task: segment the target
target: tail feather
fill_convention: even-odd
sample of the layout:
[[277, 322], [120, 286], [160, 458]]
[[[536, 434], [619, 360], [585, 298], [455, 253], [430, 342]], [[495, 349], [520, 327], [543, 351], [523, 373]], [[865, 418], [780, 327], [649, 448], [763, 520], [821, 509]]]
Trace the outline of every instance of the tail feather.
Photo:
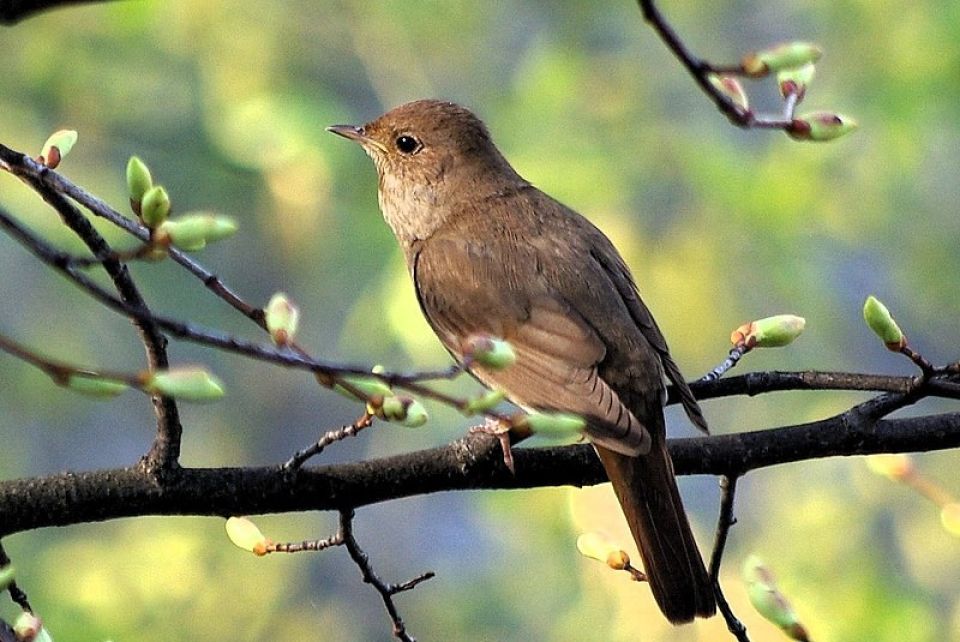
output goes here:
[[662, 438], [656, 438], [649, 454], [632, 458], [597, 446], [597, 452], [612, 483], [640, 552], [645, 572], [655, 600], [666, 617], [675, 624], [690, 622], [696, 617], [709, 617], [715, 613], [716, 604], [712, 585], [690, 528], [676, 484], [672, 463]]

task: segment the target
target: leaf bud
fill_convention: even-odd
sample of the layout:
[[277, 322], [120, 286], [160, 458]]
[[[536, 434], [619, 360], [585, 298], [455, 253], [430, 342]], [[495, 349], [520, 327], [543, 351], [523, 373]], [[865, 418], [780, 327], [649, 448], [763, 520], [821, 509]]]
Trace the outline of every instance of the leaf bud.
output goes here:
[[97, 398], [110, 398], [115, 397], [121, 394], [129, 388], [129, 384], [118, 380], [101, 377], [88, 377], [75, 374], [68, 375], [63, 383], [64, 387], [84, 395]]
[[282, 292], [278, 292], [271, 297], [264, 311], [267, 329], [275, 343], [282, 346], [289, 345], [293, 340], [297, 330], [300, 315], [299, 308]]
[[586, 420], [581, 416], [570, 413], [529, 413], [520, 417], [513, 425], [522, 428], [528, 428], [534, 433], [549, 437], [562, 438], [581, 435], [587, 424]]
[[777, 82], [780, 93], [783, 99], [792, 94], [797, 95], [797, 102], [800, 102], [804, 98], [807, 88], [812, 81], [815, 74], [815, 66], [812, 62], [802, 66], [793, 68], [785, 69], [777, 72]]
[[131, 156], [126, 167], [126, 178], [130, 202], [134, 212], [140, 215], [141, 211], [141, 203], [144, 196], [153, 186], [152, 177], [149, 169], [143, 161], [136, 156]]
[[263, 534], [256, 524], [251, 520], [245, 517], [231, 517], [226, 520], [225, 528], [229, 539], [236, 546], [242, 549], [253, 553], [258, 556], [262, 556], [266, 554], [270, 541]]
[[74, 130], [58, 130], [49, 136], [42, 148], [38, 161], [51, 170], [58, 167], [63, 158], [68, 154], [78, 139], [78, 133]]
[[185, 401], [202, 402], [210, 402], [218, 400], [223, 397], [225, 393], [221, 382], [204, 368], [187, 366], [152, 372], [145, 375], [143, 388], [146, 392], [164, 395]]
[[770, 73], [789, 68], [793, 68], [816, 62], [822, 55], [822, 50], [817, 44], [796, 41], [796, 42], [786, 43], [745, 55], [741, 62], [744, 72], [755, 78], [762, 77]]
[[425, 424], [429, 418], [426, 410], [420, 402], [412, 398], [404, 396], [389, 396], [384, 398], [378, 413], [383, 419], [408, 427], [419, 427]]
[[188, 251], [195, 251], [203, 249], [208, 243], [226, 238], [230, 236], [237, 231], [238, 227], [234, 219], [229, 217], [209, 214], [195, 214], [184, 216], [175, 220], [165, 221], [157, 230], [157, 243], [171, 243], [181, 249]]
[[157, 185], [150, 188], [144, 193], [140, 203], [140, 218], [147, 227], [151, 229], [155, 229], [162, 225], [166, 221], [171, 209], [171, 204], [169, 196], [165, 189], [161, 186]]
[[793, 342], [803, 331], [805, 327], [805, 318], [793, 315], [783, 314], [764, 318], [742, 325], [731, 333], [731, 342], [735, 345], [745, 345], [751, 349], [757, 347], [783, 347]]
[[[394, 395], [392, 389], [385, 383], [378, 378], [352, 375], [345, 375], [338, 378], [344, 383], [355, 389], [367, 398], [386, 398]], [[332, 388], [339, 393], [351, 399], [355, 399], [358, 397], [346, 387], [336, 383]]]
[[742, 570], [743, 578], [747, 585], [747, 591], [750, 602], [762, 616], [782, 629], [786, 635], [792, 639], [804, 642], [809, 642], [808, 634], [799, 621], [798, 617], [790, 604], [777, 588], [773, 575], [756, 555], [751, 555], [745, 560]]
[[13, 628], [16, 638], [20, 642], [39, 642], [41, 632], [43, 628], [42, 621], [34, 614], [28, 611], [22, 611], [14, 622]]
[[505, 399], [505, 393], [500, 390], [494, 390], [477, 397], [469, 399], [463, 409], [465, 415], [470, 415], [481, 414], [489, 411], [496, 407], [499, 403]]
[[821, 111], [804, 114], [793, 120], [789, 127], [785, 130], [788, 135], [796, 140], [803, 141], [821, 142], [830, 141], [855, 131], [858, 127], [857, 122], [851, 118], [837, 113]]
[[898, 351], [906, 345], [906, 339], [902, 331], [891, 315], [887, 307], [874, 296], [870, 294], [864, 303], [863, 312], [864, 319], [872, 331], [879, 336], [889, 350]]
[[508, 367], [516, 361], [516, 355], [510, 343], [505, 340], [485, 334], [474, 334], [467, 337], [462, 344], [462, 350], [465, 358], [493, 370], [500, 370]]
[[731, 102], [739, 107], [744, 111], [749, 110], [749, 100], [742, 85], [736, 77], [729, 75], [708, 74], [708, 80], [715, 89], [731, 100]]
[[601, 562], [615, 570], [623, 570], [630, 565], [630, 559], [627, 553], [607, 538], [604, 534], [597, 532], [589, 532], [580, 535], [576, 542], [577, 549], [582, 555]]

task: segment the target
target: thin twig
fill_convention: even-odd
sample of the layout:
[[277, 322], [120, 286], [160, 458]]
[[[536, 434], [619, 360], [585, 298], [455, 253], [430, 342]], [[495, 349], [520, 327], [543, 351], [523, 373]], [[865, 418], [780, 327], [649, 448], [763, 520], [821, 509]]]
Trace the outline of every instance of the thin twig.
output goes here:
[[285, 472], [297, 471], [309, 459], [321, 453], [328, 445], [356, 435], [362, 430], [372, 425], [374, 416], [366, 412], [352, 423], [327, 432], [323, 435], [312, 445], [297, 452], [286, 462], [281, 466]]
[[393, 633], [396, 638], [405, 642], [416, 642], [414, 638], [407, 632], [405, 626], [393, 600], [395, 594], [412, 589], [420, 583], [435, 576], [434, 572], [426, 572], [406, 582], [395, 584], [386, 584], [374, 571], [367, 555], [359, 545], [353, 533], [353, 521], [354, 513], [353, 509], [340, 510], [340, 527], [339, 534], [342, 538], [351, 558], [360, 570], [364, 582], [372, 585], [379, 593], [393, 625]]

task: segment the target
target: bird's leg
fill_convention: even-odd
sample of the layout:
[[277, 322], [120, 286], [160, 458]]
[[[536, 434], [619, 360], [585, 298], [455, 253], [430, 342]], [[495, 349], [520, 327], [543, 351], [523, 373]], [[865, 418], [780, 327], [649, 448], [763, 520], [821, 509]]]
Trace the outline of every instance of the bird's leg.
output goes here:
[[503, 461], [505, 466], [515, 475], [514, 459], [513, 459], [510, 436], [510, 425], [501, 420], [488, 417], [483, 425], [471, 427], [469, 431], [472, 434], [480, 433], [490, 435], [497, 439], [500, 443], [503, 454]]

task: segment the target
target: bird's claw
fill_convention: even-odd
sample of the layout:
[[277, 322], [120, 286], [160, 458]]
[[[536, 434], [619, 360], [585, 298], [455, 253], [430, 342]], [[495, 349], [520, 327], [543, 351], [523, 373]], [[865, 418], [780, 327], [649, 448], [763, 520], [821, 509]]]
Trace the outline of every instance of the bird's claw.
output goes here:
[[503, 463], [512, 474], [515, 474], [515, 468], [510, 438], [510, 426], [499, 420], [487, 418], [483, 425], [475, 426], [469, 429], [470, 434], [476, 434], [478, 433], [490, 435], [498, 440], [501, 446], [503, 454]]

